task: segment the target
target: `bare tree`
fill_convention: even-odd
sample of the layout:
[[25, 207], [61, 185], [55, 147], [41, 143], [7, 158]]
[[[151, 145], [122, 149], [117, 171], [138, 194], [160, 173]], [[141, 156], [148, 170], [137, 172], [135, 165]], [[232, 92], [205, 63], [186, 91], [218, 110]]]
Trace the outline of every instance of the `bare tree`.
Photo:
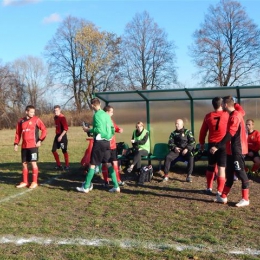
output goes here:
[[86, 84], [86, 89], [84, 90], [85, 98], [87, 101], [96, 90], [100, 91], [104, 91], [113, 89], [113, 85], [115, 81], [117, 73], [118, 64], [117, 59], [119, 48], [120, 39], [114, 34], [104, 31], [100, 31], [94, 24], [90, 23], [84, 26], [77, 32], [76, 39], [78, 50], [80, 55], [84, 61], [84, 77]]
[[67, 97], [67, 102], [72, 101], [76, 108], [76, 110], [80, 112], [85, 107], [86, 103], [83, 96], [85, 85], [84, 78], [84, 63], [83, 58], [79, 55], [77, 47], [77, 43], [75, 39], [77, 32], [87, 23], [85, 20], [76, 18], [69, 15], [62, 23], [57, 30], [55, 35], [49, 42], [45, 48], [45, 55], [47, 58], [53, 75], [57, 81], [59, 88], [63, 88], [64, 98]]
[[45, 107], [46, 101], [46, 94], [52, 85], [52, 81], [49, 72], [48, 67], [41, 58], [32, 56], [28, 56], [15, 60], [12, 64], [12, 69], [13, 73], [19, 81], [20, 85], [20, 90], [21, 94], [24, 98], [23, 103], [35, 105], [39, 110]]
[[200, 29], [195, 31], [194, 36], [195, 42], [190, 48], [190, 52], [194, 62], [197, 66], [202, 77], [202, 83], [204, 84], [224, 86], [231, 86], [235, 84], [246, 84], [254, 74], [259, 67], [260, 63], [260, 32], [256, 24], [249, 18], [244, 9], [239, 2], [231, 0], [221, 0], [216, 6], [210, 5], [208, 12], [205, 16], [204, 21]]
[[16, 122], [18, 117], [20, 116], [24, 109], [24, 102], [23, 87], [16, 75], [12, 73], [10, 65], [0, 65], [0, 128], [6, 128], [13, 127]]
[[132, 89], [156, 89], [168, 87], [173, 87], [177, 80], [175, 63], [176, 61], [174, 49], [175, 49], [174, 43], [167, 40], [167, 35], [164, 30], [159, 27], [149, 15], [146, 11], [140, 14], [136, 14], [132, 21], [126, 25], [125, 32], [122, 38], [122, 57], [124, 62], [123, 67], [128, 86]]

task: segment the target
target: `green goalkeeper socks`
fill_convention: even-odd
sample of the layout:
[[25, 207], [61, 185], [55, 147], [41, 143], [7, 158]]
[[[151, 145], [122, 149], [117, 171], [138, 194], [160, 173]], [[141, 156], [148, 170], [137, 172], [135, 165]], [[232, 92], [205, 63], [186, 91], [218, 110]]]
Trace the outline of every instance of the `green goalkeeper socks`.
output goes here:
[[110, 179], [111, 177], [114, 187], [114, 188], [118, 188], [119, 186], [117, 181], [116, 174], [114, 170], [113, 166], [111, 166], [108, 168]]

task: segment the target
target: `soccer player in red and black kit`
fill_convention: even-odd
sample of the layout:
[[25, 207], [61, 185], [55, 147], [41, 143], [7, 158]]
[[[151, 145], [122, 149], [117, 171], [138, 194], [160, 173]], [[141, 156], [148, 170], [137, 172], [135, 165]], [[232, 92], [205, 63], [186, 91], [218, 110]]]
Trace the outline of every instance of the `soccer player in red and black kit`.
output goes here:
[[62, 167], [57, 149], [61, 149], [64, 157], [65, 163], [65, 170], [69, 170], [69, 157], [67, 149], [68, 143], [67, 135], [68, 127], [67, 121], [65, 116], [61, 113], [61, 109], [59, 105], [55, 105], [54, 108], [54, 115], [55, 113], [54, 119], [56, 130], [56, 132], [55, 130], [56, 135], [53, 142], [52, 151], [53, 154], [56, 162], [56, 166], [55, 169], [62, 170], [63, 170], [63, 167]]
[[248, 154], [245, 156], [254, 162], [253, 166], [252, 167], [251, 172], [254, 173], [258, 171], [260, 167], [260, 158], [259, 154], [260, 146], [260, 132], [256, 130], [254, 130], [254, 120], [252, 119], [248, 119], [246, 122], [247, 133], [248, 135], [247, 139], [248, 145]]
[[[201, 150], [204, 150], [205, 140], [208, 133], [208, 151], [217, 143], [220, 142], [226, 133], [228, 120], [229, 118], [229, 113], [222, 108], [222, 97], [216, 97], [212, 99], [212, 103], [214, 110], [206, 115], [203, 122], [200, 130], [199, 141]], [[208, 165], [206, 173], [207, 186], [206, 193], [208, 194], [212, 194], [212, 190], [214, 178], [216, 173], [215, 171], [215, 167], [217, 164], [217, 170], [218, 174], [217, 181], [217, 193], [221, 194], [223, 190], [226, 181], [225, 177], [226, 157], [226, 147], [221, 147], [215, 152], [217, 153], [212, 154], [208, 152]], [[236, 103], [235, 105], [235, 109], [244, 115], [244, 110], [240, 105]]]
[[223, 98], [222, 106], [229, 114], [229, 118], [227, 126], [227, 130], [226, 134], [222, 140], [209, 150], [213, 154], [220, 148], [226, 146], [227, 157], [226, 172], [226, 182], [223, 190], [222, 195], [217, 194], [216, 200], [217, 202], [227, 204], [227, 197], [233, 185], [234, 179], [234, 171], [238, 178], [242, 181], [242, 199], [235, 205], [238, 207], [249, 206], [249, 180], [245, 171], [245, 164], [244, 157], [248, 152], [246, 130], [245, 124], [243, 118], [243, 114], [240, 112], [235, 110], [233, 97], [227, 96]]
[[[37, 164], [38, 156], [38, 147], [40, 147], [42, 142], [45, 138], [47, 133], [46, 128], [43, 122], [39, 118], [35, 116], [35, 107], [29, 104], [26, 108], [26, 116], [18, 121], [16, 128], [15, 140], [14, 141], [14, 150], [18, 152], [18, 145], [22, 137], [22, 145], [21, 156], [23, 168], [22, 171], [23, 176], [23, 180], [20, 184], [15, 187], [20, 188], [28, 187], [32, 189], [36, 188], [38, 185], [38, 168]], [[32, 181], [29, 187], [28, 172], [29, 172], [28, 167], [28, 162], [30, 162], [32, 166]], [[39, 130], [41, 131], [41, 135], [39, 137]]]

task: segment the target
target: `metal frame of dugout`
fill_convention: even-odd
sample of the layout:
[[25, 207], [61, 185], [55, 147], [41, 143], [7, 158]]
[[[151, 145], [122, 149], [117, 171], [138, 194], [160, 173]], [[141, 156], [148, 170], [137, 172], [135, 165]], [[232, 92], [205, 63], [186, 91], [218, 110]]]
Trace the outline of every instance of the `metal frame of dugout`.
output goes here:
[[260, 98], [260, 86], [236, 86], [234, 87], [218, 87], [196, 88], [186, 88], [154, 90], [141, 90], [127, 91], [105, 92], [98, 92], [93, 94], [108, 105], [109, 103], [116, 102], [114, 103], [123, 102], [146, 102], [146, 121], [147, 129], [150, 133], [150, 101], [173, 101], [190, 100], [190, 107], [191, 129], [194, 133], [194, 100], [210, 100], [217, 96], [221, 97], [230, 95], [237, 98], [239, 104], [241, 99], [251, 99]]

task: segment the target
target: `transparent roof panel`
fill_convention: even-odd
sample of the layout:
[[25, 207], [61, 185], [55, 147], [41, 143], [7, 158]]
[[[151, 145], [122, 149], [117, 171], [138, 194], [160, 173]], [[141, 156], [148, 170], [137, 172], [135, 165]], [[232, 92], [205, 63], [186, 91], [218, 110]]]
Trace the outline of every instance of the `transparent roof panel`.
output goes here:
[[189, 99], [187, 93], [182, 89], [175, 89], [173, 92], [171, 88], [171, 90], [164, 90], [146, 91], [140, 91], [140, 94], [144, 96], [147, 100], [152, 101], [156, 101], [165, 100], [163, 101], [170, 100], [185, 100]]
[[240, 90], [240, 97], [243, 98], [255, 98], [260, 97], [260, 87], [241, 87]]
[[230, 95], [236, 97], [237, 95], [237, 90], [236, 88], [218, 87], [220, 88], [215, 88], [209, 89], [211, 88], [203, 89], [189, 90], [189, 92], [194, 100], [203, 99], [211, 99], [214, 97], [218, 97], [216, 96], [222, 97]]
[[95, 95], [102, 100], [109, 103], [112, 102], [129, 102], [140, 101], [144, 101], [144, 98], [139, 95], [136, 91], [124, 91], [122, 92], [104, 92], [96, 93]]

